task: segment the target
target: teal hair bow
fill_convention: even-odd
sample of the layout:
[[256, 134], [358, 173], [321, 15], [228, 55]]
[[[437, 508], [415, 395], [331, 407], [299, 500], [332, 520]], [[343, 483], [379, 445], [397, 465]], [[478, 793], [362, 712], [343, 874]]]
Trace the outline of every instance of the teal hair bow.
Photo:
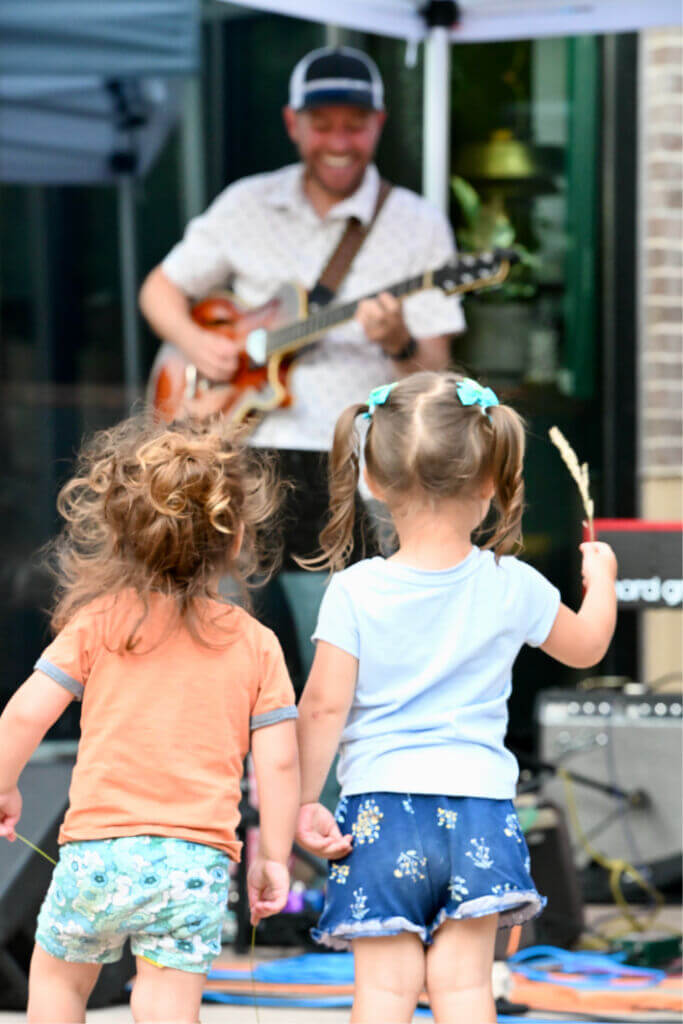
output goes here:
[[456, 384], [456, 391], [459, 399], [462, 405], [467, 406], [478, 405], [486, 413], [488, 409], [499, 405], [499, 401], [495, 393], [491, 388], [482, 386], [480, 383], [470, 378], [464, 378]]
[[362, 415], [367, 419], [371, 419], [374, 412], [377, 407], [385, 404], [391, 392], [398, 382], [388, 384], [377, 387], [371, 391], [367, 401], [368, 407], [368, 411]]

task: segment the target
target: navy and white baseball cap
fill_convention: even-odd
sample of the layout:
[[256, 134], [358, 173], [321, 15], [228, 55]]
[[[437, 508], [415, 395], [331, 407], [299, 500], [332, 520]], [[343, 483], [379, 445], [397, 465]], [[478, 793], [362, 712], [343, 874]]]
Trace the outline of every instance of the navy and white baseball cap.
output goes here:
[[351, 105], [377, 111], [384, 110], [383, 85], [378, 68], [372, 59], [357, 49], [342, 46], [316, 49], [302, 58], [295, 67], [290, 78], [289, 89], [289, 106], [296, 111], [306, 110], [325, 105]]

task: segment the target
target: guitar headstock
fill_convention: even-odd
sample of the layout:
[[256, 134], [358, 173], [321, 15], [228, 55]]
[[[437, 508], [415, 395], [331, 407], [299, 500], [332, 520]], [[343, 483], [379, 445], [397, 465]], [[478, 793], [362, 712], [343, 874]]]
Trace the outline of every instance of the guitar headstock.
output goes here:
[[464, 292], [492, 286], [503, 282], [513, 264], [519, 261], [519, 254], [513, 250], [503, 249], [495, 249], [488, 251], [459, 253], [455, 259], [432, 273], [433, 284], [448, 293]]

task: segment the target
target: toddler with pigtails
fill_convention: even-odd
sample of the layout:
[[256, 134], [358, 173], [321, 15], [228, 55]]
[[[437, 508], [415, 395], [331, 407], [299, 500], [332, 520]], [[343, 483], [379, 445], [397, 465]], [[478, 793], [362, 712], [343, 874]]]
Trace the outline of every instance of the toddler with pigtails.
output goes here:
[[20, 772], [41, 739], [72, 700], [82, 701], [81, 735], [66, 816], [60, 830], [60, 857], [39, 916], [29, 982], [28, 1022], [80, 1022], [102, 964], [118, 960], [127, 937], [138, 964], [130, 1003], [135, 1021], [197, 1022], [205, 976], [218, 953], [229, 885], [229, 861], [241, 857], [236, 834], [243, 760], [251, 747], [260, 798], [260, 850], [247, 873], [252, 922], [282, 910], [289, 891], [287, 866], [299, 803], [294, 695], [277, 638], [243, 609], [223, 601], [217, 583], [226, 572], [238, 578], [264, 569], [269, 556], [263, 542], [279, 503], [279, 488], [268, 466], [218, 422], [161, 424], [134, 418], [96, 435], [81, 453], [75, 477], [62, 490], [57, 504], [66, 524], [55, 549], [60, 592], [51, 622], [57, 636], [37, 660], [34, 672], [12, 697], [0, 719], [0, 835], [13, 841], [21, 813]]
[[[615, 557], [605, 543], [582, 543], [584, 598], [577, 614], [561, 603], [558, 590], [533, 568], [508, 553], [520, 545], [523, 496], [524, 427], [516, 412], [475, 381], [453, 373], [421, 372], [371, 392], [369, 402], [348, 407], [337, 423], [330, 466], [330, 516], [321, 538], [322, 554], [307, 564], [334, 571], [319, 612], [315, 658], [299, 708], [298, 731], [302, 779], [298, 842], [331, 860], [325, 904], [315, 937], [335, 949], [353, 948], [355, 967], [353, 1022], [410, 1021], [424, 986], [436, 1021], [496, 1022], [491, 974], [496, 928], [524, 922], [540, 913], [545, 902], [531, 879], [529, 856], [513, 803], [519, 766], [504, 744], [513, 663], [523, 644], [537, 646], [562, 664], [584, 668], [598, 663], [606, 652], [616, 623]], [[363, 447], [365, 481], [372, 494], [389, 507], [399, 546], [390, 558], [372, 557], [344, 569], [352, 543], [353, 503], [362, 460], [358, 423], [369, 420]], [[317, 800], [338, 746], [341, 795], [335, 818]], [[486, 521], [488, 537], [480, 546], [472, 542]]]

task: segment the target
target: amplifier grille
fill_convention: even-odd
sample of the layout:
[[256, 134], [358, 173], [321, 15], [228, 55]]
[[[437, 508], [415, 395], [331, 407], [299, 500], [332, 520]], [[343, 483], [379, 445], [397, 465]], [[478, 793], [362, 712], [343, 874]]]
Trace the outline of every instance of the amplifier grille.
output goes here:
[[[682, 846], [682, 796], [681, 773], [683, 753], [682, 706], [681, 696], [669, 694], [623, 695], [608, 691], [591, 691], [585, 694], [575, 691], [548, 690], [541, 694], [537, 706], [539, 733], [539, 755], [542, 760], [606, 784], [643, 796], [641, 805], [629, 806], [628, 802], [577, 783], [573, 785], [581, 827], [594, 846], [608, 856], [638, 863], [655, 860], [680, 853]], [[552, 775], [544, 785], [544, 793], [549, 799], [566, 807], [564, 783]], [[588, 860], [568, 815], [571, 838], [577, 850], [577, 862], [582, 865]]]

